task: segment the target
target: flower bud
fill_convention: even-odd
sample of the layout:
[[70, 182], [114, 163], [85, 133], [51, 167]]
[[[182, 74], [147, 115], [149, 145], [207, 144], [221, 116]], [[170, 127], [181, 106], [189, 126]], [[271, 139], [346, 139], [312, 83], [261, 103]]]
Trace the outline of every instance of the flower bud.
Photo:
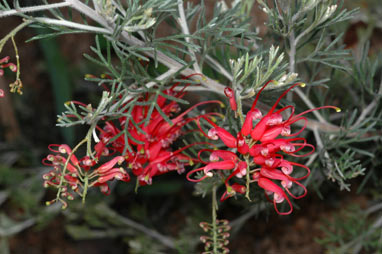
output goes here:
[[230, 106], [232, 110], [236, 112], [237, 110], [237, 105], [235, 97], [235, 93], [231, 88], [227, 87], [224, 90], [225, 95], [229, 98]]

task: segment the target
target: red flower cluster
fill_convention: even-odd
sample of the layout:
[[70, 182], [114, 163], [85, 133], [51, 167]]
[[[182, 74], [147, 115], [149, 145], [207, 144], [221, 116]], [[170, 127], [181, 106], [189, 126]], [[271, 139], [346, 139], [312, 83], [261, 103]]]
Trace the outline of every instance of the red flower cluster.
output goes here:
[[[175, 151], [172, 150], [170, 146], [178, 137], [182, 135], [182, 127], [195, 119], [184, 116], [196, 107], [204, 104], [213, 103], [221, 103], [218, 101], [207, 101], [196, 104], [174, 118], [174, 115], [180, 112], [180, 106], [174, 101], [169, 101], [163, 96], [159, 95], [156, 100], [155, 108], [150, 112], [150, 102], [154, 99], [148, 94], [143, 98], [141, 98], [131, 111], [131, 118], [124, 117], [119, 119], [119, 127], [111, 122], [106, 122], [105, 127], [100, 130], [100, 142], [96, 145], [95, 149], [97, 153], [106, 152], [117, 152], [123, 155], [129, 167], [134, 175], [138, 178], [140, 185], [151, 184], [154, 176], [173, 171], [180, 173], [184, 172], [184, 167], [193, 163], [194, 159], [181, 153], [185, 150], [196, 143], [183, 147]], [[180, 99], [185, 95], [185, 91], [174, 91], [177, 84], [163, 92], [168, 97], [174, 97]], [[130, 138], [125, 135], [120, 135], [126, 125]], [[170, 123], [164, 119], [163, 114], [172, 119]], [[110, 141], [114, 137], [119, 137], [111, 142]], [[128, 144], [129, 150], [124, 149]]]
[[[299, 83], [292, 86], [283, 93], [268, 112], [264, 115], [256, 106], [259, 96], [263, 90], [269, 83], [268, 81], [258, 93], [251, 108], [247, 113], [239, 133], [237, 133], [236, 137], [223, 128], [215, 124], [209, 117], [201, 116], [200, 119], [204, 119], [213, 126], [206, 135], [199, 124], [200, 130], [209, 138], [215, 140], [219, 139], [229, 148], [238, 153], [225, 150], [216, 150], [212, 151], [207, 149], [200, 151], [199, 156], [202, 152], [209, 151], [210, 155], [209, 162], [205, 162], [205, 166], [190, 171], [187, 175], [188, 180], [198, 182], [213, 175], [212, 170], [227, 170], [231, 173], [225, 179], [226, 191], [221, 198], [221, 201], [236, 194], [237, 193], [244, 194], [249, 183], [257, 182], [259, 187], [264, 188], [266, 195], [273, 195], [273, 201], [276, 212], [283, 215], [292, 213], [293, 208], [292, 204], [286, 193], [295, 199], [303, 198], [307, 192], [305, 187], [299, 181], [308, 177], [310, 173], [310, 169], [304, 165], [290, 161], [284, 158], [284, 154], [299, 157], [307, 156], [313, 153], [315, 149], [313, 145], [307, 143], [305, 138], [300, 138], [296, 137], [306, 128], [307, 120], [304, 115], [312, 111], [324, 108], [331, 108], [339, 110], [339, 108], [332, 106], [325, 106], [305, 111], [299, 114], [295, 115], [295, 108], [290, 105], [277, 110], [276, 108], [281, 99], [292, 89], [296, 86], [305, 84]], [[247, 178], [247, 184], [243, 185], [238, 183], [229, 184], [229, 180], [235, 177], [241, 178], [244, 176], [252, 176]], [[298, 131], [294, 133], [291, 132], [291, 125], [298, 121], [305, 121], [304, 126]], [[287, 201], [290, 208], [287, 212], [280, 212], [276, 204]], [[296, 167], [303, 169], [305, 173], [301, 176], [293, 178], [292, 174]], [[299, 186], [302, 191], [300, 194], [296, 195], [291, 192], [291, 188], [295, 185]], [[204, 172], [200, 179], [191, 179], [191, 175], [197, 172]], [[231, 109], [235, 109], [232, 97], [232, 91], [226, 90], [230, 92], [225, 94], [230, 98]], [[311, 148], [310, 152], [303, 154], [297, 153], [306, 147]], [[287, 110], [291, 110], [289, 116], [284, 119], [282, 113]], [[301, 173], [297, 171], [297, 175]]]
[[[202, 143], [195, 143], [183, 147], [177, 150], [172, 150], [171, 145], [182, 134], [182, 126], [196, 119], [185, 115], [196, 107], [204, 104], [217, 103], [221, 104], [221, 101], [207, 101], [196, 104], [179, 115], [180, 107], [176, 101], [181, 99], [185, 94], [184, 89], [175, 92], [176, 84], [169, 89], [163, 91], [163, 95], [146, 94], [134, 102], [132, 107], [126, 109], [125, 116], [119, 118], [114, 121], [106, 121], [103, 127], [97, 126], [98, 136], [94, 133], [97, 142], [94, 148], [94, 153], [92, 157], [86, 156], [78, 160], [67, 145], [51, 145], [49, 149], [55, 153], [47, 156], [44, 161], [45, 165], [53, 166], [54, 169], [44, 176], [46, 186], [53, 186], [58, 188], [63, 196], [74, 197], [68, 193], [68, 187], [81, 195], [85, 192], [88, 187], [99, 186], [102, 192], [106, 194], [110, 192], [107, 182], [115, 179], [127, 182], [130, 178], [125, 169], [114, 166], [126, 162], [127, 166], [137, 178], [140, 185], [152, 184], [152, 177], [172, 171], [183, 173], [185, 166], [193, 164], [196, 159], [181, 153], [190, 147]], [[96, 163], [104, 157], [111, 158], [107, 163], [97, 167]], [[81, 102], [74, 102], [85, 107]], [[208, 113], [206, 117], [214, 113]], [[66, 158], [61, 154], [67, 154]], [[168, 98], [175, 98], [169, 101]], [[52, 149], [57, 146], [57, 150]]]
[[43, 176], [44, 182], [44, 187], [56, 187], [59, 191], [59, 196], [57, 197], [63, 204], [66, 208], [66, 203], [63, 199], [73, 200], [75, 198], [71, 192], [75, 192], [82, 196], [86, 195], [87, 189], [94, 186], [99, 186], [101, 191], [108, 196], [111, 193], [107, 182], [114, 179], [128, 182], [130, 178], [127, 172], [121, 167], [117, 167], [125, 161], [124, 157], [120, 156], [115, 157], [100, 166], [96, 167], [96, 161], [88, 156], [85, 156], [79, 159], [73, 154], [71, 149], [67, 144], [57, 145], [52, 144], [48, 148], [55, 154], [50, 154], [43, 160], [43, 164], [54, 168]]

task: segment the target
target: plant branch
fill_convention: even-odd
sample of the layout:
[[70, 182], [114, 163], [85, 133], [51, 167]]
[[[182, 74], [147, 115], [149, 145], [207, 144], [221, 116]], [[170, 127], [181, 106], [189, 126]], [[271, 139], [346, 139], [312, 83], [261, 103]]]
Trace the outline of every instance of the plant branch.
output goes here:
[[296, 48], [297, 44], [296, 43], [294, 31], [293, 30], [290, 32], [289, 39], [290, 48], [289, 53], [289, 71], [290, 73], [294, 73], [295, 71], [295, 66]]
[[103, 204], [97, 206], [97, 210], [102, 211], [103, 214], [107, 214], [114, 221], [118, 221], [121, 225], [122, 226], [127, 226], [139, 231], [149, 236], [154, 239], [158, 240], [160, 242], [164, 245], [172, 249], [175, 249], [175, 245], [174, 240], [170, 237], [163, 235], [156, 231], [146, 227], [126, 217], [120, 215], [113, 210], [109, 207]]
[[65, 7], [69, 6], [72, 4], [69, 2], [63, 2], [59, 3], [49, 4], [43, 5], [31, 6], [27, 7], [17, 8], [10, 10], [4, 11], [0, 11], [0, 18], [17, 14], [32, 12], [34, 12], [48, 10]]
[[[185, 15], [183, 3], [183, 0], [177, 0], [178, 4], [179, 17], [177, 21], [181, 27], [183, 34], [187, 35], [186, 36], [185, 39], [187, 43], [190, 43], [190, 38], [189, 36], [190, 34]], [[193, 62], [194, 60], [193, 66], [195, 71], [199, 73], [203, 73], [202, 72], [198, 63], [196, 55], [194, 51], [189, 47], [189, 51], [192, 59]]]
[[381, 216], [377, 219], [376, 219], [374, 223], [366, 233], [361, 234], [356, 238], [344, 245], [339, 249], [340, 252], [338, 253], [345, 253], [349, 250], [352, 250], [352, 253], [355, 254], [360, 252], [362, 248], [364, 242], [364, 238], [366, 238], [368, 237], [376, 231], [376, 230], [381, 228], [382, 226], [382, 216]]
[[[307, 106], [311, 109], [316, 108], [316, 107], [306, 95], [302, 92], [300, 88], [296, 87], [295, 91]], [[327, 122], [318, 111], [313, 111], [312, 113], [314, 114], [319, 121], [319, 122], [323, 123], [327, 123]]]
[[99, 33], [104, 34], [111, 34], [111, 31], [107, 29], [104, 28], [87, 25], [81, 24], [78, 23], [65, 20], [61, 20], [49, 18], [35, 18], [34, 20], [40, 23], [66, 27], [71, 28], [82, 30], [89, 32]]
[[378, 102], [380, 99], [382, 95], [382, 80], [381, 78], [380, 86], [377, 94], [376, 95], [375, 99], [361, 112], [361, 114], [357, 120], [351, 128], [352, 129], [358, 127], [370, 112], [376, 107]]
[[208, 55], [206, 55], [206, 62], [214, 69], [223, 75], [230, 81], [232, 82], [234, 78], [233, 77], [222, 65], [210, 56]]
[[85, 4], [84, 4], [78, 0], [66, 0], [67, 3], [70, 3], [71, 7], [75, 9], [89, 18], [93, 20], [104, 27], [107, 27], [108, 25], [107, 21], [103, 18], [94, 10]]
[[[298, 41], [302, 36], [305, 33], [301, 33], [297, 38], [296, 40], [293, 28], [290, 32], [289, 39], [290, 48], [289, 53], [289, 69], [290, 73], [294, 73], [295, 71], [295, 67], [296, 63], [295, 58], [296, 60], [296, 49], [298, 42]], [[317, 107], [314, 106], [314, 105], [306, 95], [302, 92], [300, 88], [295, 88], [294, 90], [307, 106], [312, 109]], [[313, 113], [316, 117], [321, 123], [327, 123], [327, 122], [321, 115], [318, 111], [313, 111]], [[289, 96], [288, 99], [292, 99]]]
[[3, 47], [8, 40], [13, 37], [21, 30], [30, 24], [34, 22], [30, 20], [26, 20], [28, 21], [25, 21], [19, 25], [6, 35], [4, 38], [0, 40], [0, 52], [2, 51]]
[[[328, 168], [331, 169], [335, 168], [338, 173], [340, 176], [340, 177], [344, 179], [345, 177], [339, 168], [336, 162], [332, 160], [327, 150], [324, 150], [324, 145], [321, 138], [317, 127], [313, 131], [317, 144], [318, 148], [322, 151], [324, 152], [324, 158], [326, 159], [326, 163]], [[349, 187], [344, 184], [341, 184], [341, 189], [344, 188], [348, 191], [350, 191]], [[328, 177], [334, 179], [336, 179], [330, 174], [328, 174]]]
[[[169, 68], [177, 71], [181, 70], [180, 73], [185, 76], [189, 76], [195, 74], [195, 70], [188, 68], [184, 68], [183, 64], [176, 61], [159, 51], [155, 52], [150, 51], [146, 50], [145, 54], [150, 57], [157, 60]], [[114, 31], [114, 28], [109, 26], [106, 20], [97, 13], [97, 12], [81, 2], [77, 0], [65, 0], [71, 3], [73, 8], [95, 21], [111, 32]], [[222, 94], [225, 86], [213, 80], [204, 75], [202, 80], [196, 76], [190, 77], [194, 80], [200, 80], [201, 82], [202, 85], [217, 93]], [[121, 40], [128, 44], [132, 46], [146, 46], [144, 42], [131, 35], [128, 32], [124, 31], [121, 34]]]
[[[34, 217], [27, 219], [8, 228], [0, 227], [0, 237], [6, 237], [14, 235], [36, 224], [39, 218], [37, 217]], [[53, 205], [45, 208], [45, 211], [51, 213], [56, 212], [60, 209], [59, 203], [58, 205], [57, 203]], [[45, 213], [40, 213], [43, 214]]]
[[146, 88], [150, 88], [159, 82], [164, 80], [168, 78], [177, 72], [177, 70], [173, 68], [170, 68], [170, 69], [166, 71], [166, 72], [155, 78], [155, 81], [157, 82], [152, 81], [146, 84], [145, 83]]

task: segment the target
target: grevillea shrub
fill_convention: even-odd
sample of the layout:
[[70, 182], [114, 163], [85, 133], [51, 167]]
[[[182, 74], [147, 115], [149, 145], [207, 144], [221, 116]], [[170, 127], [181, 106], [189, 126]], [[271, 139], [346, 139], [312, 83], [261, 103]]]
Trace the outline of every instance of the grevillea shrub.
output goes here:
[[[32, 6], [23, 6], [17, 0], [11, 5], [6, 1], [0, 2], [0, 17], [19, 16], [21, 22], [0, 41], [0, 76], [15, 79], [9, 86], [9, 91], [21, 95], [25, 89], [21, 80], [20, 56], [15, 39], [18, 32], [27, 27], [40, 28], [31, 41], [72, 33], [94, 33], [95, 41], [90, 52], [84, 54], [92, 74], [83, 74], [87, 83], [99, 86], [85, 91], [92, 96], [67, 101], [58, 115], [57, 126], [64, 128], [78, 126], [82, 137], [66, 136], [67, 142], [52, 140], [42, 161], [44, 166], [43, 184], [49, 191], [44, 201], [48, 205], [70, 209], [72, 216], [79, 214], [77, 198], [86, 207], [90, 196], [99, 191], [112, 197], [103, 199], [109, 202], [116, 196], [115, 185], [124, 186], [136, 193], [162, 182], [164, 174], [180, 175], [175, 178], [186, 190], [191, 184], [198, 194], [211, 200], [211, 222], [198, 222], [204, 233], [199, 234], [205, 254], [228, 253], [231, 228], [242, 225], [254, 215], [264, 216], [264, 207], [278, 219], [277, 215], [291, 215], [299, 204], [301, 210], [306, 209], [300, 199], [312, 193], [307, 183], [313, 183], [316, 190], [324, 186], [326, 178], [338, 184], [341, 189], [350, 190], [349, 180], [365, 173], [367, 165], [371, 170], [361, 187], [376, 173], [372, 169], [381, 164], [373, 160], [380, 153], [381, 99], [382, 89], [379, 82], [380, 61], [367, 58], [368, 47], [360, 45], [361, 51], [351, 55], [352, 44], [345, 45], [341, 36], [344, 29], [341, 25], [357, 16], [357, 10], [347, 10], [343, 1], [325, 0], [286, 1], [282, 0], [201, 1], [165, 0], [95, 0], [91, 1], [63, 0], [58, 2]], [[107, 202], [95, 209], [105, 217], [121, 218], [121, 222], [155, 239], [168, 248], [185, 253], [196, 251], [195, 245], [189, 249], [178, 247], [174, 240], [117, 214]], [[240, 224], [218, 217], [218, 207], [234, 205], [234, 200], [241, 203], [233, 208]], [[160, 253], [146, 241], [144, 245], [130, 244], [135, 253]], [[381, 224], [379, 220], [362, 234], [363, 239], [369, 239]], [[349, 250], [355, 241], [340, 241], [338, 250]], [[2, 54], [4, 45], [12, 42], [14, 53]], [[66, 85], [55, 85], [54, 91], [64, 91]], [[10, 96], [4, 88], [0, 92], [0, 97]], [[355, 246], [355, 253], [360, 253], [363, 244]], [[60, 101], [63, 94], [56, 92], [56, 100]], [[71, 139], [77, 139], [76, 145], [69, 145]], [[52, 72], [61, 71], [51, 65]], [[28, 69], [23, 67], [23, 75], [27, 75]], [[85, 221], [97, 224], [86, 216]], [[340, 114], [340, 107], [347, 109]]]

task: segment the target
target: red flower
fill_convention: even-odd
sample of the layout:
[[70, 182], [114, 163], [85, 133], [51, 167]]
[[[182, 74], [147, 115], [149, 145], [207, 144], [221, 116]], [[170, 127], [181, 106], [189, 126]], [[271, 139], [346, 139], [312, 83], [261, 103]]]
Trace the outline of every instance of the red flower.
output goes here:
[[117, 164], [120, 165], [125, 161], [124, 157], [120, 156], [115, 157], [98, 167], [95, 167], [96, 161], [92, 160], [88, 155], [79, 160], [72, 152], [71, 148], [65, 144], [60, 145], [50, 145], [49, 148], [54, 154], [50, 154], [43, 160], [43, 164], [54, 168], [43, 176], [45, 188], [50, 186], [58, 188], [59, 193], [57, 199], [61, 201], [66, 208], [66, 202], [61, 198], [65, 197], [70, 200], [74, 199], [73, 192], [77, 193], [81, 196], [86, 195], [88, 187], [99, 186], [101, 191], [106, 195], [110, 194], [110, 190], [108, 186], [107, 182], [115, 179], [127, 182], [131, 179], [128, 174], [122, 167], [118, 167]]
[[[325, 106], [305, 111], [299, 114], [295, 115], [295, 108], [290, 105], [277, 110], [276, 109], [280, 101], [290, 90], [299, 85], [305, 85], [300, 82], [288, 88], [277, 100], [270, 110], [264, 115], [256, 106], [258, 100], [261, 93], [270, 82], [267, 82], [258, 93], [250, 109], [247, 113], [243, 124], [239, 132], [235, 136], [216, 124], [207, 116], [201, 116], [197, 119], [198, 125], [203, 134], [209, 138], [215, 140], [220, 139], [228, 148], [237, 149], [237, 154], [227, 150], [208, 151], [211, 153], [209, 162], [205, 162], [205, 166], [190, 171], [187, 175], [188, 180], [195, 182], [199, 182], [207, 177], [211, 177], [214, 171], [230, 171], [230, 173], [225, 179], [226, 190], [221, 199], [224, 200], [232, 196], [236, 193], [243, 194], [250, 183], [257, 182], [259, 187], [263, 188], [267, 195], [273, 195], [273, 202], [277, 213], [284, 215], [292, 213], [293, 207], [288, 195], [295, 199], [303, 198], [307, 192], [305, 187], [299, 181], [308, 177], [310, 173], [310, 169], [304, 165], [289, 161], [285, 159], [283, 154], [298, 157], [308, 156], [314, 152], [314, 146], [307, 143], [305, 138], [294, 137], [301, 133], [306, 128], [307, 120], [304, 115], [312, 111], [325, 108], [332, 108], [339, 111], [339, 108], [332, 106]], [[231, 185], [227, 182], [235, 176], [240, 178], [248, 174], [252, 174], [252, 180], [248, 181], [248, 177], [246, 186], [236, 183]], [[291, 132], [291, 125], [298, 121], [304, 121], [305, 123], [301, 129], [294, 133]], [[212, 127], [207, 134], [202, 130], [200, 123], [200, 119], [206, 120]], [[280, 212], [277, 206], [278, 203], [283, 203], [285, 200], [291, 208], [286, 212]], [[298, 172], [299, 177], [291, 177], [295, 170], [295, 167], [303, 169], [305, 173]], [[302, 190], [302, 194], [298, 195], [293, 194], [291, 190], [296, 191], [293, 186], [297, 186]], [[197, 172], [204, 173], [197, 179], [191, 178], [191, 175]], [[232, 90], [227, 89], [226, 95], [230, 98], [234, 98]], [[290, 109], [290, 115], [284, 120], [282, 113]], [[311, 150], [304, 154], [300, 154], [302, 149], [309, 147]], [[224, 173], [219, 175], [224, 178]]]
[[[239, 160], [236, 154], [232, 152], [224, 150], [216, 150], [204, 149], [199, 152], [199, 157], [200, 159], [200, 154], [206, 151], [210, 152], [210, 162], [204, 162], [206, 165], [202, 167], [189, 171], [186, 176], [189, 181], [195, 182], [199, 182], [203, 180], [208, 177], [214, 176], [212, 170], [223, 170], [232, 171], [231, 173], [225, 180], [226, 191], [224, 193], [221, 197], [221, 201], [233, 196], [237, 193], [241, 194], [245, 193], [246, 187], [242, 185], [235, 183], [232, 185], [229, 184], [229, 180], [233, 177], [241, 178], [246, 175], [248, 164], [244, 161]], [[197, 172], [202, 172], [205, 174], [197, 179], [190, 178], [192, 174]]]
[[[138, 179], [140, 185], [152, 184], [152, 177], [172, 171], [183, 173], [185, 167], [194, 163], [195, 159], [181, 153], [189, 147], [199, 144], [196, 143], [186, 146], [174, 151], [171, 146], [178, 137], [186, 133], [182, 132], [183, 126], [196, 119], [193, 117], [186, 117], [187, 114], [195, 108], [201, 105], [215, 103], [221, 104], [221, 101], [205, 101], [192, 106], [182, 113], [177, 115], [180, 111], [180, 106], [174, 100], [170, 101], [165, 97], [172, 97], [180, 100], [185, 94], [184, 89], [179, 91], [175, 91], [175, 87], [179, 84], [175, 84], [169, 89], [163, 91], [164, 96], [147, 93], [139, 99], [137, 104], [133, 106], [130, 118], [120, 118], [117, 124], [108, 120], [103, 128], [97, 128], [100, 132], [100, 141], [96, 146], [97, 153], [113, 153], [117, 152], [123, 156], [132, 172]], [[154, 109], [151, 104], [155, 98], [156, 102]], [[129, 133], [122, 134], [125, 129]], [[164, 114], [168, 119], [164, 119]], [[167, 120], [170, 119], [171, 123]]]
[[233, 111], [236, 111], [237, 109], [237, 105], [234, 91], [230, 88], [228, 87], [227, 86], [224, 90], [225, 95], [229, 98], [230, 106]]
[[12, 72], [16, 72], [17, 70], [17, 68], [15, 64], [14, 63], [10, 63], [8, 62], [10, 58], [11, 57], [7, 56], [1, 59], [0, 60], [0, 76], [3, 76], [4, 74], [4, 70], [2, 69], [9, 68]]

